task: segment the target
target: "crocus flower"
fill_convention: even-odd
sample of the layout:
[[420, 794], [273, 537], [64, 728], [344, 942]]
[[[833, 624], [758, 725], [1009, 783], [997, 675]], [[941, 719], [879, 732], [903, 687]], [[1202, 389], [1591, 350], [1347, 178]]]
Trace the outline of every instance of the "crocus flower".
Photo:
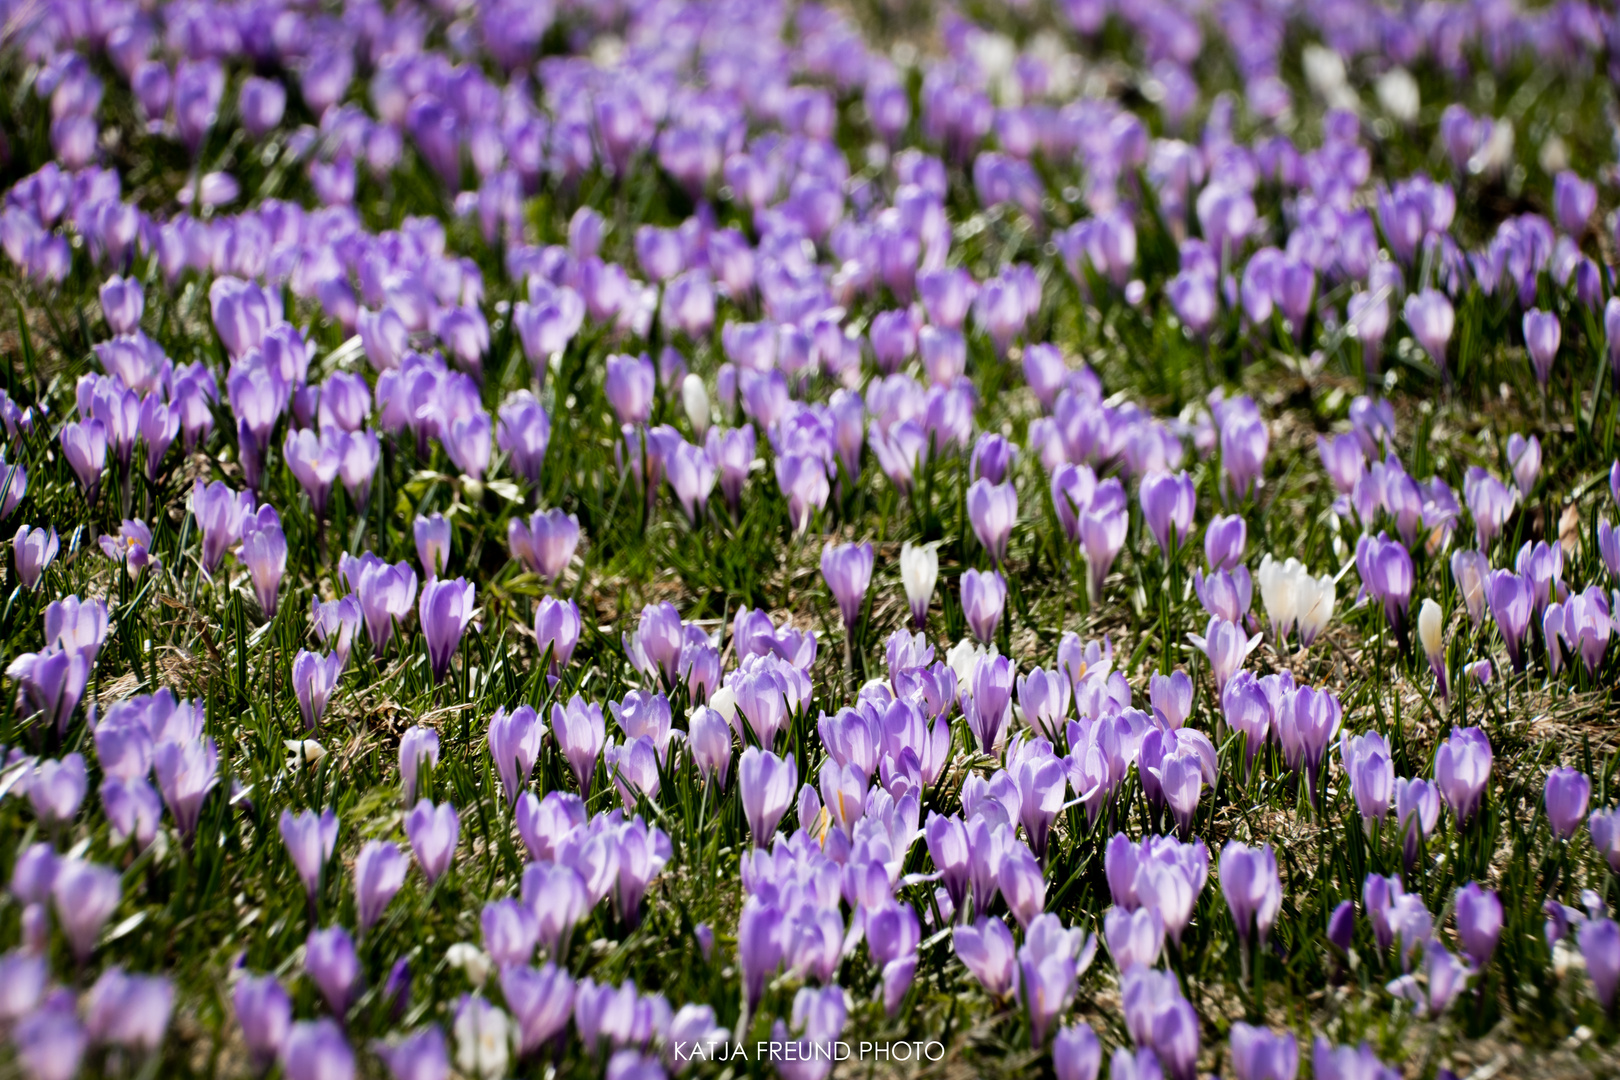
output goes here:
[[59, 539], [53, 526], [31, 529], [25, 523], [19, 529], [13, 540], [14, 560], [19, 580], [29, 589], [35, 589], [45, 568], [54, 560], [59, 548]]
[[381, 916], [402, 885], [408, 865], [396, 844], [369, 840], [362, 848], [355, 862], [356, 909], [361, 932], [369, 929]]
[[939, 562], [937, 544], [914, 545], [907, 542], [901, 547], [900, 566], [902, 582], [910, 607], [914, 624], [919, 631], [924, 628], [938, 574]]
[[376, 657], [381, 657], [394, 631], [394, 625], [405, 620], [417, 598], [417, 576], [407, 563], [387, 564], [371, 555], [358, 574], [358, 580], [351, 578], [350, 582], [357, 596]]
[[352, 1080], [355, 1075], [354, 1056], [338, 1023], [328, 1017], [313, 1021], [298, 1021], [291, 1026], [281, 1053], [282, 1068], [288, 1080]]
[[1493, 757], [1490, 743], [1484, 732], [1476, 727], [1453, 727], [1449, 738], [1441, 742], [1436, 752], [1434, 772], [1435, 784], [1441, 798], [1457, 817], [1459, 823], [1466, 823], [1479, 807], [1491, 770]]
[[1256, 634], [1250, 637], [1237, 625], [1217, 617], [1212, 617], [1203, 636], [1188, 634], [1188, 640], [1202, 651], [1209, 660], [1216, 683], [1217, 695], [1223, 693], [1227, 684], [1240, 669], [1247, 657], [1262, 641], [1262, 635]]
[[976, 639], [987, 645], [992, 642], [1006, 603], [1006, 583], [999, 571], [980, 572], [970, 568], [963, 573], [961, 580], [961, 596], [964, 616]]
[[1052, 1052], [1054, 1072], [1058, 1080], [1096, 1080], [1100, 1069], [1102, 1051], [1097, 1037], [1089, 1024], [1082, 1022], [1060, 1029], [1054, 1038]]
[[1447, 347], [1455, 325], [1455, 310], [1444, 294], [1434, 289], [1426, 289], [1408, 296], [1404, 305], [1403, 314], [1417, 341], [1428, 353], [1443, 374], [1448, 372], [1446, 360]]
[[301, 649], [293, 662], [292, 681], [306, 730], [312, 732], [317, 728], [342, 670], [342, 659], [336, 654], [322, 655]]
[[600, 706], [586, 703], [577, 693], [568, 702], [566, 708], [560, 704], [553, 704], [551, 722], [553, 736], [575, 775], [582, 795], [588, 798], [598, 759], [605, 741], [605, 720]]
[[1231, 1053], [1232, 1069], [1235, 1080], [1294, 1080], [1298, 1067], [1298, 1050], [1295, 1036], [1290, 1031], [1275, 1035], [1266, 1029], [1240, 1022], [1232, 1026], [1229, 1045]]
[[272, 975], [258, 976], [244, 973], [232, 990], [232, 1000], [235, 1014], [250, 1056], [258, 1067], [265, 1067], [277, 1057], [285, 1044], [292, 1024], [292, 1004], [280, 982]]
[[121, 899], [121, 878], [118, 871], [76, 858], [70, 858], [59, 861], [50, 888], [58, 921], [77, 959], [82, 964], [92, 953], [105, 923], [116, 909]]
[[450, 549], [451, 531], [449, 522], [440, 514], [436, 513], [425, 517], [418, 514], [414, 524], [414, 536], [418, 558], [427, 579], [434, 579], [446, 569]]
[[419, 618], [426, 641], [435, 684], [443, 681], [466, 628], [472, 619], [475, 607], [475, 586], [463, 577], [451, 581], [430, 579], [421, 591], [419, 603]]
[[60, 760], [47, 759], [38, 763], [27, 783], [27, 791], [30, 803], [38, 817], [48, 826], [57, 826], [70, 822], [76, 814], [86, 792], [88, 783], [84, 757], [75, 751], [66, 755]]
[[59, 437], [64, 457], [73, 471], [89, 504], [94, 506], [99, 491], [101, 474], [106, 466], [108, 435], [106, 426], [101, 419], [93, 418], [78, 422], [71, 422], [63, 426]]
[[1274, 852], [1269, 844], [1258, 847], [1251, 847], [1232, 840], [1223, 848], [1220, 858], [1221, 889], [1241, 939], [1246, 943], [1256, 933], [1263, 946], [1280, 909], [1281, 889]]
[[555, 582], [566, 569], [578, 546], [580, 534], [577, 516], [555, 509], [536, 513], [527, 521], [513, 516], [508, 525], [508, 545], [512, 555], [548, 583]]
[[1263, 474], [1264, 464], [1269, 448], [1269, 432], [1264, 422], [1258, 415], [1249, 412], [1232, 415], [1221, 425], [1220, 442], [1222, 457], [1223, 480], [1229, 483], [1238, 498], [1245, 498], [1251, 493]]
[[205, 737], [181, 742], [160, 742], [154, 752], [154, 765], [159, 788], [182, 836], [189, 842], [196, 829], [203, 800], [219, 781], [217, 748], [212, 738]]
[[442, 1031], [437, 1024], [431, 1024], [395, 1042], [390, 1043], [376, 1042], [372, 1044], [373, 1050], [383, 1062], [393, 1080], [450, 1080], [451, 1070], [448, 1048]]
[[777, 824], [789, 806], [798, 786], [798, 771], [792, 753], [781, 759], [772, 752], [749, 746], [744, 750], [739, 763], [739, 786], [745, 815], [756, 847], [766, 847], [775, 832]]
[[1552, 366], [1557, 354], [1561, 337], [1561, 327], [1556, 313], [1532, 309], [1524, 314], [1522, 328], [1533, 371], [1544, 393], [1550, 378]]
[[[503, 708], [497, 710], [490, 722], [488, 732], [488, 745], [509, 804], [515, 805], [539, 755], [541, 742], [547, 729], [532, 707], [525, 705], [508, 712]], [[592, 755], [593, 769], [595, 753], [593, 749]]]
[[285, 570], [288, 552], [286, 538], [275, 510], [266, 504], [255, 514], [244, 515], [242, 523], [242, 558], [249, 570], [256, 596], [267, 619], [273, 618], [277, 608], [279, 587]]
[[987, 477], [981, 477], [970, 486], [967, 495], [968, 515], [976, 536], [985, 548], [993, 563], [999, 567], [1005, 560], [1007, 545], [1017, 518], [1017, 495], [1012, 483], [992, 483]]
[[405, 817], [405, 829], [417, 862], [430, 885], [445, 873], [453, 859], [459, 833], [459, 817], [454, 807], [447, 802], [436, 806], [424, 797]]
[[1369, 594], [1381, 603], [1390, 626], [1405, 640], [1406, 622], [1415, 575], [1411, 555], [1400, 542], [1380, 533], [1376, 537], [1364, 535], [1357, 542], [1356, 560], [1363, 584]]
[[873, 555], [870, 543], [834, 545], [830, 543], [824, 546], [821, 558], [822, 574], [841, 612], [847, 633], [852, 633], [860, 614], [863, 600], [870, 580], [873, 564]]
[[1597, 998], [1606, 1011], [1614, 1008], [1617, 987], [1620, 987], [1620, 926], [1607, 917], [1583, 921], [1577, 933], [1577, 939]]
[[1515, 670], [1523, 671], [1526, 665], [1524, 644], [1535, 606], [1532, 588], [1524, 577], [1505, 570], [1498, 570], [1491, 573], [1486, 585], [1486, 595], [1492, 617], [1501, 633]]
[[418, 725], [407, 729], [400, 739], [399, 761], [403, 802], [408, 806], [415, 802], [419, 773], [424, 764], [431, 769], [438, 766], [440, 749], [438, 734], [434, 729]]
[[305, 888], [309, 905], [312, 912], [317, 901], [323, 869], [334, 852], [338, 830], [338, 820], [331, 809], [324, 810], [318, 817], [312, 810], [295, 815], [284, 808], [279, 821], [280, 833], [295, 868]]
[[1205, 552], [1211, 573], [1232, 569], [1242, 564], [1246, 545], [1246, 523], [1240, 515], [1217, 516], [1206, 526], [1205, 539]]
[[1572, 768], [1556, 768], [1549, 773], [1545, 784], [1544, 801], [1550, 829], [1557, 838], [1568, 841], [1578, 830], [1585, 818], [1591, 792], [1591, 781], [1582, 773]]
[[20, 1020], [12, 1034], [18, 1060], [26, 1074], [37, 1080], [70, 1080], [78, 1074], [83, 1057], [89, 1043], [88, 1033], [76, 1018], [70, 997], [63, 1004], [48, 1003]]
[[1465, 953], [1476, 968], [1483, 969], [1489, 962], [1498, 942], [1503, 924], [1503, 908], [1496, 893], [1482, 888], [1471, 881], [1457, 891], [1455, 901], [1455, 916], [1458, 935]]
[[582, 630], [581, 616], [576, 601], [559, 599], [546, 595], [536, 606], [534, 628], [537, 644], [543, 656], [549, 654], [550, 673], [555, 676], [567, 666], [578, 643]]
[[1153, 472], [1142, 478], [1140, 498], [1143, 517], [1165, 557], [1169, 558], [1172, 531], [1177, 547], [1182, 544], [1191, 528], [1196, 504], [1196, 493], [1189, 475], [1184, 471], [1176, 474], [1165, 472]]

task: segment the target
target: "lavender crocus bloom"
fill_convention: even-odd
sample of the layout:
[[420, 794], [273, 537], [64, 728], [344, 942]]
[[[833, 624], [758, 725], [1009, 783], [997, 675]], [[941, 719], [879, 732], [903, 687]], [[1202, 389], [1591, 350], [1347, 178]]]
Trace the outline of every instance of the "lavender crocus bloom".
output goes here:
[[1266, 1029], [1240, 1022], [1232, 1026], [1229, 1045], [1231, 1053], [1232, 1069], [1235, 1080], [1294, 1080], [1298, 1066], [1298, 1049], [1295, 1037], [1291, 1031], [1275, 1035]]
[[829, 543], [824, 546], [821, 558], [822, 575], [839, 608], [847, 632], [852, 632], [859, 617], [873, 568], [873, 553], [870, 543], [836, 545]]
[[85, 761], [81, 754], [73, 752], [58, 760], [47, 759], [38, 763], [27, 783], [29, 801], [36, 814], [46, 826], [55, 827], [70, 822], [76, 814], [86, 792], [88, 784]]
[[19, 580], [31, 591], [36, 588], [45, 568], [54, 560], [59, 548], [59, 539], [54, 527], [33, 529], [24, 524], [19, 529], [13, 540], [14, 560]]
[[306, 730], [312, 732], [317, 728], [343, 668], [342, 658], [335, 653], [323, 656], [306, 650], [300, 650], [294, 661], [292, 669], [292, 681]]
[[1535, 608], [1534, 594], [1530, 584], [1524, 577], [1505, 570], [1498, 570], [1491, 573], [1486, 585], [1486, 594], [1492, 618], [1501, 633], [1515, 671], [1524, 671], [1527, 659], [1524, 648], [1525, 640]]
[[383, 1062], [393, 1080], [450, 1080], [451, 1070], [448, 1047], [441, 1028], [435, 1024], [423, 1028], [393, 1043], [374, 1042], [371, 1047]]
[[532, 707], [525, 705], [508, 712], [504, 708], [498, 709], [490, 721], [488, 732], [488, 745], [509, 804], [515, 805], [539, 755], [541, 742], [547, 730]]
[[1203, 636], [1188, 634], [1188, 641], [1203, 651], [1210, 662], [1216, 683], [1217, 694], [1223, 693], [1227, 684], [1240, 669], [1247, 657], [1263, 640], [1263, 634], [1246, 635], [1240, 626], [1217, 617], [1212, 617]]
[[403, 800], [406, 806], [412, 805], [415, 800], [420, 771], [425, 763], [429, 769], [437, 768], [440, 750], [438, 733], [434, 729], [421, 726], [412, 726], [402, 735], [399, 748], [399, 762]]
[[1482, 888], [1476, 883], [1470, 882], [1457, 891], [1455, 901], [1455, 917], [1458, 935], [1465, 953], [1476, 968], [1483, 969], [1489, 962], [1498, 942], [1503, 925], [1503, 908], [1496, 893]]
[[1522, 329], [1532, 367], [1538, 382], [1545, 394], [1561, 339], [1561, 327], [1556, 313], [1532, 309], [1524, 314]]
[[396, 844], [369, 840], [362, 848], [356, 860], [355, 873], [356, 908], [361, 931], [369, 929], [381, 916], [402, 885], [408, 865]]
[[71, 422], [63, 426], [59, 437], [64, 457], [73, 471], [89, 504], [94, 506], [99, 491], [101, 474], [106, 466], [108, 443], [107, 427], [102, 420], [93, 418], [79, 422]]
[[615, 354], [607, 356], [605, 393], [621, 425], [646, 423], [650, 419], [656, 375], [652, 361], [646, 355], [636, 356]]
[[1457, 817], [1459, 824], [1465, 824], [1479, 807], [1491, 772], [1493, 757], [1490, 743], [1484, 732], [1476, 727], [1453, 727], [1449, 738], [1442, 741], [1436, 752], [1434, 772], [1435, 784], [1441, 798]]
[[744, 751], [739, 762], [739, 786], [745, 815], [756, 847], [766, 847], [775, 832], [777, 824], [789, 806], [798, 785], [798, 772], [792, 753], [781, 759], [773, 753], [749, 745]]
[[422, 589], [419, 602], [419, 618], [428, 649], [431, 667], [435, 683], [442, 683], [465, 630], [472, 619], [476, 605], [475, 586], [462, 577], [452, 581], [430, 580]]
[[577, 602], [548, 596], [542, 598], [536, 608], [534, 626], [537, 645], [543, 655], [549, 654], [550, 673], [555, 677], [569, 663], [580, 638], [583, 626]]
[[1455, 310], [1444, 294], [1434, 289], [1427, 289], [1408, 296], [1404, 305], [1403, 314], [1416, 339], [1429, 355], [1441, 372], [1449, 377], [1446, 359], [1447, 347], [1455, 325]]
[[1258, 415], [1247, 413], [1230, 416], [1221, 426], [1220, 437], [1223, 478], [1229, 481], [1238, 499], [1246, 497], [1254, 490], [1263, 473], [1264, 464], [1270, 445], [1268, 428]]
[[12, 1041], [21, 1070], [33, 1080], [69, 1080], [78, 1075], [83, 1057], [89, 1043], [89, 1035], [77, 1019], [70, 994], [64, 999], [50, 999], [19, 1021], [12, 1033]]
[[287, 1036], [281, 1055], [282, 1068], [288, 1080], [353, 1080], [355, 1073], [354, 1056], [337, 1021], [324, 1018], [314, 1021], [300, 1021], [293, 1024]]
[[1557, 768], [1549, 773], [1545, 784], [1544, 803], [1550, 828], [1555, 836], [1562, 840], [1568, 840], [1578, 831], [1585, 818], [1591, 792], [1591, 781], [1582, 773], [1572, 768]]
[[1253, 934], [1264, 944], [1280, 909], [1281, 892], [1275, 856], [1269, 844], [1258, 847], [1250, 847], [1232, 840], [1223, 848], [1220, 858], [1221, 888], [1240, 937], [1246, 944]]
[[1577, 940], [1598, 1000], [1606, 1010], [1614, 1010], [1617, 987], [1620, 988], [1620, 925], [1607, 917], [1583, 921], [1577, 933]]
[[296, 871], [305, 888], [309, 905], [313, 912], [317, 900], [323, 870], [335, 848], [339, 824], [334, 812], [329, 809], [325, 810], [318, 816], [311, 810], [295, 815], [284, 809], [279, 820], [280, 833]]
[[1205, 538], [1205, 551], [1210, 571], [1215, 572], [1236, 568], [1243, 563], [1246, 540], [1246, 523], [1240, 515], [1214, 517], [1206, 527]]
[[405, 830], [417, 862], [430, 885], [437, 881], [448, 869], [453, 859], [459, 833], [459, 817], [454, 806], [447, 802], [436, 806], [424, 797], [405, 817]]
[[508, 545], [513, 557], [520, 560], [547, 583], [555, 582], [566, 569], [574, 554], [580, 539], [578, 516], [554, 509], [535, 513], [526, 521], [514, 516], [508, 524]]
[[116, 870], [75, 858], [68, 858], [57, 863], [52, 881], [49, 887], [58, 922], [76, 957], [81, 964], [88, 959], [94, 949], [103, 927], [121, 900], [121, 877]]
[[261, 976], [242, 975], [231, 992], [234, 1012], [250, 1057], [258, 1067], [266, 1067], [279, 1055], [286, 1042], [292, 1023], [292, 1005], [286, 991], [275, 977], [269, 974]]
[[407, 563], [388, 564], [368, 554], [368, 558], [359, 569], [357, 577], [351, 575], [350, 582], [358, 598], [375, 656], [381, 657], [394, 631], [395, 624], [405, 621], [417, 596], [417, 576]]
[[1179, 547], [1184, 541], [1191, 527], [1196, 504], [1196, 493], [1189, 475], [1184, 471], [1177, 474], [1157, 472], [1144, 476], [1141, 483], [1140, 500], [1144, 520], [1166, 558], [1170, 555], [1173, 532], [1175, 544]]
[[1403, 544], [1381, 533], [1375, 537], [1363, 535], [1358, 541], [1356, 556], [1357, 566], [1367, 592], [1381, 603], [1390, 626], [1404, 639], [1408, 612], [1415, 575], [1411, 556]]
[[962, 706], [969, 728], [975, 737], [981, 753], [995, 754], [1004, 729], [1010, 720], [1014, 681], [1011, 663], [1003, 656], [984, 656], [974, 666], [969, 682], [963, 687]]
[[242, 526], [242, 558], [248, 569], [259, 604], [267, 619], [273, 619], [277, 609], [279, 587], [285, 571], [288, 553], [287, 542], [278, 516], [272, 507], [264, 505], [254, 514], [244, 516]]
[[588, 799], [598, 758], [605, 742], [605, 720], [600, 706], [587, 703], [576, 693], [565, 706], [555, 703], [552, 708], [551, 729], [559, 748], [570, 765], [583, 795]]
[[982, 477], [972, 484], [967, 493], [967, 509], [974, 532], [995, 565], [999, 567], [1005, 560], [1007, 545], [1017, 518], [1017, 495], [1012, 483], [992, 483], [988, 478]]
[[415, 543], [419, 562], [422, 566], [424, 575], [430, 580], [437, 577], [447, 566], [451, 540], [450, 523], [438, 512], [428, 516], [417, 515], [413, 528]]
[[217, 748], [212, 738], [204, 737], [180, 742], [159, 742], [154, 753], [154, 766], [160, 791], [181, 835], [189, 842], [196, 829], [202, 804], [207, 795], [219, 782]]
[[1005, 581], [999, 571], [980, 572], [969, 568], [961, 577], [961, 597], [964, 616], [976, 639], [987, 645], [992, 643], [1005, 606], [1007, 593]]

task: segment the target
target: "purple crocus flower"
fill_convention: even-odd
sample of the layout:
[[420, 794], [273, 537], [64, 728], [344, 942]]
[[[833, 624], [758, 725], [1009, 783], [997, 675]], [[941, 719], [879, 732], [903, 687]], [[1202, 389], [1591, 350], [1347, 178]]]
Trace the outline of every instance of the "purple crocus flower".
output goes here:
[[749, 746], [744, 750], [738, 765], [739, 786], [745, 815], [756, 847], [766, 847], [776, 830], [776, 826], [789, 806], [798, 786], [798, 771], [792, 753], [781, 759], [772, 752]]
[[1427, 289], [1408, 296], [1404, 305], [1403, 314], [1415, 337], [1444, 375], [1448, 373], [1446, 359], [1447, 347], [1455, 325], [1455, 310], [1444, 294], [1434, 289]]
[[1620, 925], [1607, 917], [1583, 921], [1577, 933], [1578, 943], [1593, 985], [1594, 993], [1605, 1010], [1614, 1010], [1616, 992], [1620, 985]]
[[1205, 552], [1211, 573], [1236, 568], [1243, 563], [1246, 544], [1246, 521], [1239, 515], [1221, 516], [1217, 515], [1206, 527], [1205, 538]]
[[244, 515], [242, 523], [242, 559], [249, 571], [257, 599], [267, 619], [273, 619], [277, 609], [279, 587], [285, 571], [288, 553], [287, 542], [278, 516], [272, 507], [264, 505], [254, 514]]
[[48, 826], [55, 827], [71, 822], [84, 798], [88, 784], [85, 761], [81, 754], [75, 752], [65, 755], [61, 760], [47, 759], [38, 763], [27, 783], [27, 791], [30, 804], [41, 821]]
[[1435, 785], [1441, 798], [1457, 817], [1459, 824], [1465, 824], [1479, 807], [1490, 775], [1493, 759], [1491, 745], [1485, 733], [1477, 727], [1460, 728], [1454, 726], [1449, 737], [1437, 747], [1434, 771]]
[[27, 1075], [38, 1080], [69, 1080], [78, 1075], [83, 1056], [89, 1044], [89, 1035], [76, 1017], [71, 995], [61, 999], [49, 999], [40, 1007], [21, 1019], [11, 1035], [18, 1061]]
[[64, 457], [72, 469], [84, 493], [87, 503], [94, 506], [99, 490], [101, 473], [105, 469], [108, 444], [108, 431], [102, 420], [93, 418], [64, 425], [59, 436]]
[[405, 830], [417, 862], [430, 885], [436, 882], [448, 869], [453, 859], [459, 833], [459, 817], [454, 806], [447, 802], [436, 806], [424, 797], [405, 817]]
[[232, 989], [232, 1000], [235, 1014], [250, 1056], [258, 1067], [265, 1067], [279, 1055], [285, 1045], [292, 1023], [292, 1007], [290, 999], [279, 981], [272, 975], [259, 976], [244, 974]]
[[1281, 889], [1275, 856], [1270, 844], [1253, 848], [1236, 841], [1231, 841], [1223, 848], [1220, 858], [1221, 889], [1241, 939], [1247, 944], [1252, 934], [1257, 934], [1260, 942], [1264, 944], [1280, 909]]
[[354, 1056], [337, 1021], [327, 1018], [312, 1021], [301, 1021], [293, 1024], [287, 1036], [281, 1055], [283, 1071], [288, 1080], [352, 1080], [355, 1075]]
[[1184, 541], [1191, 528], [1196, 504], [1196, 492], [1189, 475], [1183, 471], [1176, 474], [1156, 472], [1144, 476], [1141, 481], [1140, 500], [1144, 520], [1166, 558], [1170, 556], [1172, 532], [1178, 548]]
[[968, 515], [976, 536], [985, 548], [995, 566], [1000, 567], [1005, 560], [1008, 542], [1017, 519], [1018, 503], [1016, 491], [1011, 483], [993, 483], [985, 476], [972, 483], [966, 495]]
[[869, 543], [828, 544], [824, 546], [821, 558], [822, 575], [840, 610], [847, 633], [852, 633], [859, 618], [873, 568], [873, 550]]
[[580, 638], [582, 627], [581, 617], [577, 603], [572, 600], [559, 600], [555, 597], [547, 596], [542, 598], [536, 608], [534, 626], [537, 645], [543, 655], [549, 654], [550, 673], [555, 677], [569, 663]]
[[419, 618], [426, 642], [435, 683], [442, 683], [465, 630], [471, 621], [476, 605], [475, 586], [462, 577], [451, 581], [430, 579], [422, 589], [419, 602]]
[[1381, 532], [1375, 537], [1364, 535], [1358, 540], [1356, 558], [1358, 569], [1367, 592], [1381, 603], [1390, 626], [1404, 639], [1407, 617], [1415, 575], [1412, 559], [1405, 546]]
[[964, 616], [976, 639], [987, 645], [992, 643], [1005, 606], [1007, 593], [1005, 581], [999, 571], [982, 572], [970, 569], [963, 573], [961, 580], [961, 597]]
[[1012, 715], [1013, 667], [1005, 656], [983, 656], [976, 662], [969, 681], [962, 689], [961, 705], [970, 730], [975, 737], [981, 753], [995, 755], [1000, 738]]
[[656, 381], [656, 372], [650, 358], [644, 354], [639, 356], [612, 354], [607, 357], [604, 391], [621, 425], [644, 424], [650, 419]]
[[318, 816], [311, 810], [295, 815], [284, 809], [279, 820], [280, 833], [296, 870], [305, 887], [310, 908], [314, 910], [317, 901], [323, 869], [334, 853], [338, 830], [338, 821], [333, 811], [326, 809]]
[[362, 933], [374, 925], [402, 886], [408, 865], [396, 844], [369, 840], [362, 848], [356, 860], [354, 872], [357, 916]]
[[448, 1047], [441, 1028], [433, 1023], [393, 1043], [373, 1042], [373, 1050], [383, 1062], [393, 1080], [450, 1080], [451, 1070]]
[[87, 960], [93, 951], [104, 925], [116, 909], [121, 899], [121, 877], [116, 870], [76, 858], [67, 858], [58, 862], [49, 888], [59, 924], [80, 964]]
[[1232, 410], [1221, 425], [1220, 442], [1224, 480], [1229, 481], [1233, 490], [1238, 498], [1245, 498], [1252, 492], [1263, 473], [1264, 463], [1269, 450], [1269, 431], [1263, 420], [1253, 412], [1251, 406], [1249, 410]]
[[36, 588], [45, 568], [54, 560], [59, 549], [59, 539], [54, 527], [33, 529], [24, 523], [19, 529], [13, 540], [14, 558], [17, 574], [23, 585], [31, 590]]
[[1545, 394], [1561, 339], [1561, 326], [1556, 313], [1533, 309], [1524, 313], [1522, 329], [1532, 367], [1538, 382]]
[[1188, 640], [1206, 654], [1211, 665], [1218, 695], [1223, 694], [1228, 683], [1241, 668], [1247, 657], [1263, 640], [1263, 634], [1248, 636], [1241, 627], [1218, 617], [1212, 617], [1203, 636], [1188, 634]]
[[1496, 893], [1482, 888], [1476, 883], [1470, 882], [1457, 891], [1455, 901], [1455, 917], [1458, 936], [1464, 952], [1476, 968], [1483, 969], [1489, 962], [1498, 942], [1503, 924], [1503, 908]]
[[335, 653], [325, 656], [301, 649], [294, 661], [292, 669], [292, 681], [306, 731], [313, 732], [317, 728], [343, 668], [342, 658]]
[[212, 738], [204, 737], [180, 742], [159, 741], [154, 754], [154, 766], [159, 788], [182, 836], [189, 842], [196, 829], [202, 804], [207, 795], [219, 782], [217, 748]]
[[1568, 841], [1578, 830], [1585, 819], [1591, 793], [1591, 782], [1582, 772], [1562, 766], [1549, 772], [1545, 785], [1544, 802], [1550, 829], [1557, 838]]
[[1101, 1045], [1090, 1025], [1081, 1022], [1061, 1029], [1054, 1038], [1052, 1051], [1054, 1072], [1058, 1080], [1097, 1080], [1102, 1058]]
[[503, 708], [497, 710], [489, 723], [488, 745], [510, 807], [514, 805], [527, 782], [539, 753], [541, 742], [546, 733], [545, 726], [532, 707], [525, 705], [508, 712]]
[[535, 513], [525, 522], [521, 517], [513, 517], [508, 524], [508, 544], [511, 554], [549, 584], [556, 581], [566, 569], [578, 546], [580, 533], [577, 516], [554, 509]]
[[503, 996], [518, 1024], [518, 1053], [526, 1054], [542, 1046], [566, 1028], [573, 1011], [575, 983], [567, 971], [549, 963], [537, 970], [520, 966], [503, 969], [500, 978]]
[[565, 706], [555, 703], [552, 708], [551, 729], [560, 750], [573, 771], [582, 795], [588, 799], [598, 759], [605, 741], [605, 721], [600, 705], [587, 703], [576, 693]]
[[1497, 570], [1490, 574], [1485, 590], [1492, 618], [1501, 633], [1514, 669], [1522, 672], [1527, 664], [1524, 645], [1535, 607], [1533, 590], [1525, 578], [1506, 570]]
[[427, 579], [432, 580], [446, 569], [451, 543], [451, 530], [449, 522], [438, 512], [428, 516], [418, 515], [414, 523], [413, 531], [419, 562]]
[[417, 597], [417, 576], [407, 563], [388, 564], [368, 553], [365, 559], [357, 561], [357, 574], [345, 575], [358, 598], [375, 656], [380, 658], [393, 634], [396, 623], [403, 623]]
[[1293, 1080], [1298, 1070], [1298, 1046], [1293, 1032], [1274, 1034], [1267, 1029], [1240, 1022], [1232, 1026], [1229, 1044], [1231, 1053], [1232, 1071], [1235, 1080]]

